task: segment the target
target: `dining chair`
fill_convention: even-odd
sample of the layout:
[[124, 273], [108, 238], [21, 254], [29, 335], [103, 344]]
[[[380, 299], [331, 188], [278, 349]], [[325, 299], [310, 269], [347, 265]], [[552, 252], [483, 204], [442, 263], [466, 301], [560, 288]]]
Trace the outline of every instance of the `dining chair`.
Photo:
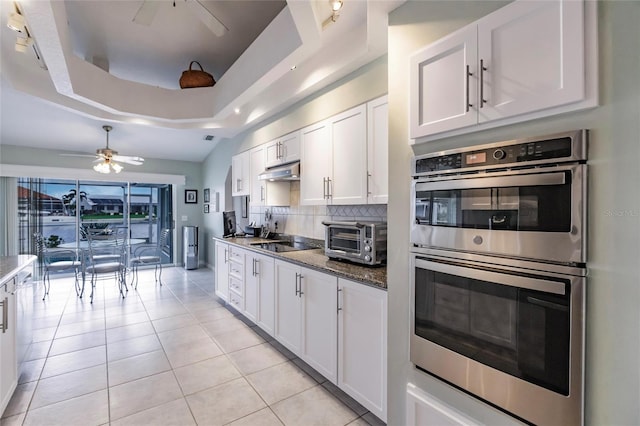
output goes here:
[[[97, 240], [88, 235], [88, 252], [85, 258], [83, 276], [90, 275], [91, 291], [90, 300], [91, 304], [93, 301], [96, 282], [99, 278], [115, 278], [118, 284], [120, 295], [124, 298], [128, 289], [126, 283], [127, 261], [127, 242], [126, 236], [120, 235], [115, 235], [110, 239], [101, 239]], [[84, 292], [84, 277], [83, 282], [81, 294]]]
[[167, 241], [171, 230], [167, 228], [163, 228], [161, 231], [156, 244], [143, 244], [137, 245], [133, 251], [130, 263], [133, 273], [131, 284], [135, 281], [135, 289], [137, 289], [138, 281], [138, 269], [140, 265], [149, 266], [154, 264], [154, 276], [156, 281], [162, 286], [161, 278], [162, 270], [162, 257], [164, 249], [167, 247]]
[[79, 296], [80, 289], [78, 275], [82, 267], [82, 263], [77, 250], [69, 249], [48, 248], [45, 240], [43, 236], [40, 232], [33, 233], [37, 255], [44, 272], [43, 278], [44, 290], [43, 301], [49, 293], [50, 287], [50, 276], [51, 272], [57, 273], [58, 272], [73, 271], [75, 276], [75, 286], [76, 292]]

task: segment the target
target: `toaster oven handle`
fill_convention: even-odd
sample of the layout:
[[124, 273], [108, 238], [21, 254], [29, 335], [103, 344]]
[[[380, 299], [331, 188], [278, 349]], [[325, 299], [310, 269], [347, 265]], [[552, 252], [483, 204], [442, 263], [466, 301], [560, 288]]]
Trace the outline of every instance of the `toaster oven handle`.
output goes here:
[[359, 228], [363, 228], [365, 225], [361, 223], [357, 222], [349, 222], [343, 221], [345, 222], [339, 221], [322, 221], [322, 224], [326, 226], [336, 225], [341, 226], [353, 226]]

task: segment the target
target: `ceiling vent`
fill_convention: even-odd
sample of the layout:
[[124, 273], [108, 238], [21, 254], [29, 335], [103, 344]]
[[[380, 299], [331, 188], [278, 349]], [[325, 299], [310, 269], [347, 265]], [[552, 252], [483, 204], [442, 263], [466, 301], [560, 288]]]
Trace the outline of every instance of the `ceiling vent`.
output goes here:
[[212, 135], [205, 135], [203, 139], [207, 141], [212, 141], [214, 138], [214, 136]]

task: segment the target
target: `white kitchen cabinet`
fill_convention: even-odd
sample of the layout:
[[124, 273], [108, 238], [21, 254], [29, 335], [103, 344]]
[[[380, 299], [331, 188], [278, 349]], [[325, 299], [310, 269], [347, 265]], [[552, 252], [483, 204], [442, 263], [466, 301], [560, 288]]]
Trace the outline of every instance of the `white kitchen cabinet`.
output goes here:
[[535, 117], [558, 113], [557, 108], [572, 104], [574, 109], [593, 106], [594, 100], [581, 104], [587, 98], [586, 81], [584, 1], [563, 0], [534, 2], [518, 0], [434, 43], [413, 55], [410, 61], [410, 137], [414, 139], [521, 115], [518, 121], [529, 118], [524, 114], [539, 112]]
[[329, 178], [329, 201], [333, 204], [342, 205], [367, 204], [367, 160], [366, 156], [367, 150], [367, 108], [364, 104], [329, 118], [329, 125], [331, 130], [332, 156], [332, 172]]
[[245, 279], [244, 281], [245, 265], [245, 258], [246, 250], [241, 249], [231, 245], [228, 252], [229, 276], [229, 303], [236, 309], [241, 312], [244, 312]]
[[299, 295], [299, 267], [291, 263], [275, 260], [275, 333], [274, 337], [287, 348], [296, 354], [301, 354], [302, 331], [301, 320], [302, 310], [302, 306]]
[[229, 265], [228, 261], [229, 251], [229, 245], [218, 241], [215, 241], [215, 292], [217, 296], [226, 301], [228, 301], [229, 291]]
[[277, 260], [275, 264], [276, 275], [276, 321], [275, 336], [280, 342], [333, 383], [337, 381], [337, 277]]
[[252, 206], [286, 206], [290, 205], [290, 182], [270, 182], [266, 180], [260, 180], [259, 175], [265, 171], [267, 147], [266, 145], [260, 145], [250, 151], [250, 202]]
[[232, 157], [232, 196], [241, 196], [250, 195], [250, 151], [246, 151]]
[[16, 300], [14, 292], [15, 288], [15, 284], [13, 280], [0, 287], [0, 301], [2, 304], [0, 307], [0, 322], [3, 326], [3, 330], [0, 333], [0, 412], [3, 412], [8, 404], [17, 385], [17, 359], [16, 355], [17, 351], [16, 344]]
[[388, 201], [388, 97], [384, 96], [367, 103], [367, 204], [386, 204]]
[[295, 131], [266, 144], [266, 167], [274, 167], [280, 165], [289, 163], [300, 160], [300, 131]]
[[406, 424], [425, 426], [469, 426], [481, 424], [448, 406], [427, 394], [410, 382], [407, 386], [406, 411]]
[[261, 255], [250, 251], [246, 251], [245, 256], [244, 287], [244, 314], [271, 335], [274, 331], [274, 259], [268, 256]]
[[386, 291], [348, 280], [339, 277], [338, 282], [339, 301], [338, 317], [338, 386], [348, 394], [357, 400], [379, 418], [386, 422], [387, 418], [387, 399], [386, 395], [387, 385], [387, 295]]
[[360, 105], [317, 124], [303, 129], [301, 139], [301, 168], [300, 203], [309, 205], [328, 204], [346, 205], [353, 204], [367, 204], [367, 145], [366, 105]]
[[331, 175], [332, 159], [332, 146], [330, 138], [330, 122], [324, 121], [305, 128], [301, 130], [301, 168], [300, 191], [300, 205], [311, 205], [326, 204], [328, 196], [328, 186], [327, 178]]

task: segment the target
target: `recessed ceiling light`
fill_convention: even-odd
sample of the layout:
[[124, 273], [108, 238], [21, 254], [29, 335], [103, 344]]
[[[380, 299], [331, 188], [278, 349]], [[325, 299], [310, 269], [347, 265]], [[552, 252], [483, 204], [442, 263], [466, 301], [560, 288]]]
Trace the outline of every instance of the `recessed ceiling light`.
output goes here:
[[239, 114], [240, 112], [240, 108], [238, 107], [237, 106], [234, 110], [235, 114]]
[[298, 67], [296, 65], [292, 65], [294, 66], [291, 66], [290, 70], [294, 70]]

